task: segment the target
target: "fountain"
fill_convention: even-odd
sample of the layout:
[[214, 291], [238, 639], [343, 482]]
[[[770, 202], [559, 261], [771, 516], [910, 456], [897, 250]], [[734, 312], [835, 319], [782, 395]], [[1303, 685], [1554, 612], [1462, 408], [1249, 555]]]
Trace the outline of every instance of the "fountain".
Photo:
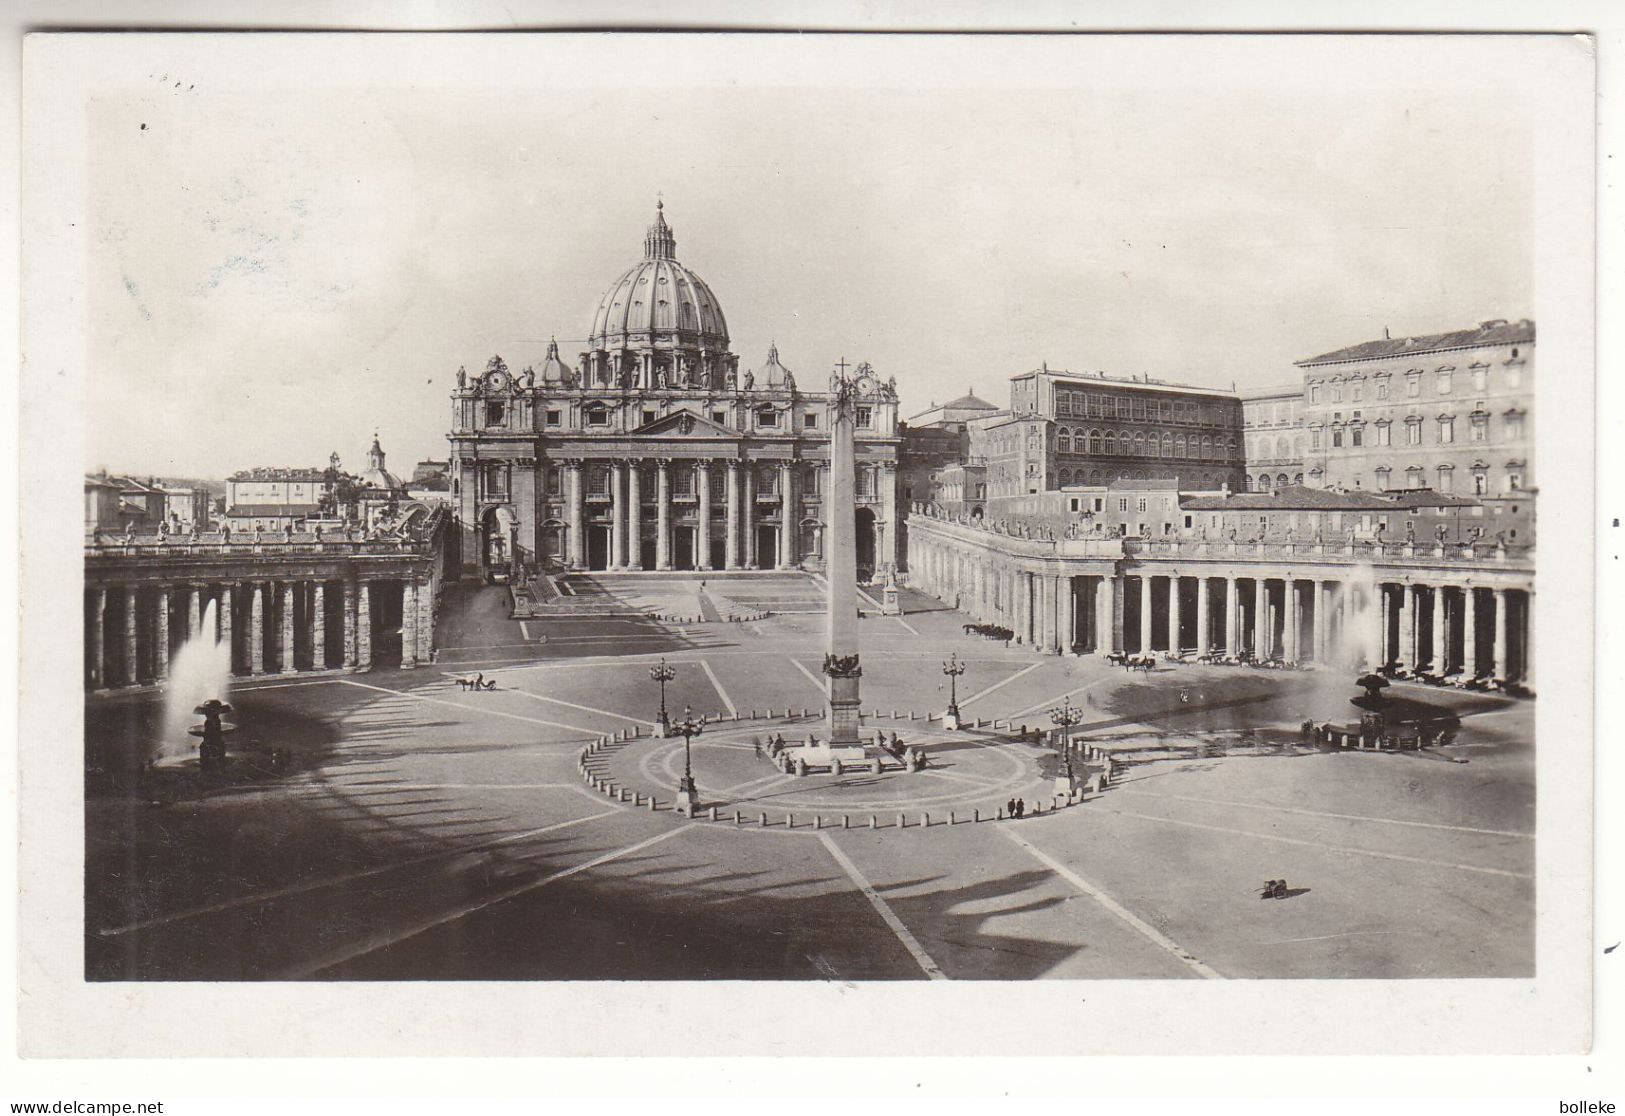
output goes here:
[[199, 747], [199, 767], [206, 773], [220, 770], [225, 764], [225, 733], [235, 730], [235, 726], [221, 723], [221, 715], [233, 711], [230, 704], [212, 698], [195, 707], [194, 713], [203, 715], [205, 720], [202, 725], [189, 727], [188, 734], [202, 738]]
[[[230, 670], [230, 647], [218, 639], [216, 603], [211, 600], [203, 612], [199, 629], [174, 656], [166, 689], [163, 731], [155, 759], [160, 764], [178, 763], [190, 757], [193, 750], [187, 736], [204, 737], [203, 748], [209, 747], [210, 739], [206, 734], [212, 724], [222, 732], [230, 730], [219, 722], [219, 713], [231, 710], [225, 699], [229, 696]], [[193, 713], [205, 714], [205, 725], [188, 726]], [[210, 703], [219, 706], [212, 716], [203, 708]], [[223, 742], [214, 759], [223, 758]], [[213, 760], [202, 761], [206, 769]]]

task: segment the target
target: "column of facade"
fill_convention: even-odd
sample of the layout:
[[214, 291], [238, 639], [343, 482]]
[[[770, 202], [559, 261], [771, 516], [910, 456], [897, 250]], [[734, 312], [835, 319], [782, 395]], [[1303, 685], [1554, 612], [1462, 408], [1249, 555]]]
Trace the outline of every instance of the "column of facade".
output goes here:
[[1168, 645], [1170, 654], [1178, 655], [1180, 648], [1180, 627], [1181, 623], [1180, 590], [1180, 574], [1174, 573], [1168, 576]]
[[1142, 572], [1139, 577], [1140, 585], [1139, 650], [1139, 654], [1146, 655], [1151, 652], [1152, 624], [1152, 587], [1151, 578], [1148, 573]]
[[1228, 575], [1225, 579], [1226, 585], [1225, 610], [1225, 650], [1228, 657], [1235, 658], [1239, 653], [1239, 613], [1240, 607], [1238, 589], [1238, 577]]
[[1462, 588], [1463, 600], [1463, 670], [1469, 679], [1477, 677], [1478, 665], [1476, 621], [1477, 616], [1476, 591], [1472, 586]]
[[295, 670], [294, 649], [295, 584], [291, 582], [284, 582], [283, 587], [280, 633], [281, 657], [279, 668], [282, 673], [291, 673]]
[[345, 581], [343, 587], [343, 666], [348, 670], [354, 670], [357, 665], [357, 584], [353, 581]]
[[234, 672], [236, 668], [234, 636], [233, 594], [236, 584], [229, 582], [222, 584], [217, 611], [219, 630], [219, 640], [226, 649], [226, 656], [229, 672]]
[[710, 461], [702, 460], [696, 464], [696, 491], [698, 499], [698, 528], [696, 544], [696, 567], [701, 570], [708, 570], [712, 569], [710, 547], [711, 505], [710, 478]]
[[1284, 581], [1283, 614], [1283, 654], [1286, 660], [1294, 663], [1298, 661], [1299, 627], [1298, 591], [1296, 579], [1289, 576]]
[[1116, 627], [1118, 577], [1114, 574], [1101, 577], [1100, 590], [1097, 596], [1097, 606], [1102, 610], [1097, 630], [1099, 634], [1097, 645], [1102, 654], [1115, 653], [1121, 649], [1124, 641], [1120, 637]]
[[417, 653], [417, 592], [415, 582], [405, 580], [402, 584], [402, 634], [401, 665], [402, 669], [412, 669], [416, 667]]
[[138, 666], [137, 587], [133, 584], [123, 587], [124, 606], [123, 611], [123, 664], [122, 676], [126, 684], [133, 685], [138, 681]]
[[[571, 567], [582, 570], [586, 565], [586, 534], [582, 469], [583, 465], [579, 459], [565, 461], [568, 508], [568, 561]], [[366, 597], [366, 588], [364, 583], [360, 592]]]
[[742, 526], [741, 507], [741, 483], [740, 476], [741, 462], [735, 458], [726, 462], [727, 473], [726, 482], [726, 522], [725, 567], [731, 571], [742, 566], [740, 548]]
[[1078, 641], [1077, 620], [1076, 581], [1070, 576], [1063, 576], [1058, 579], [1060, 595], [1061, 650], [1063, 654], [1073, 654]]
[[1381, 582], [1373, 582], [1374, 605], [1372, 645], [1375, 649], [1376, 662], [1371, 665], [1373, 670], [1382, 670], [1395, 656], [1390, 656], [1388, 643], [1390, 598], [1386, 584]]
[[312, 657], [312, 669], [321, 670], [325, 668], [326, 662], [325, 583], [319, 580], [313, 583], [311, 594], [311, 614], [310, 618]]
[[780, 462], [780, 519], [778, 568], [791, 569], [795, 564], [795, 503], [793, 487], [793, 469], [790, 461]]
[[1402, 604], [1401, 630], [1399, 654], [1404, 658], [1403, 666], [1408, 670], [1414, 672], [1419, 664], [1419, 655], [1418, 640], [1419, 626], [1417, 622], [1418, 590], [1416, 584], [1405, 584]]
[[357, 634], [357, 669], [363, 671], [369, 670], [372, 664], [373, 643], [372, 636], [370, 583], [362, 580], [358, 587], [356, 620]]
[[160, 586], [157, 592], [154, 641], [155, 675], [160, 682], [168, 677], [170, 659], [169, 612], [170, 602], [168, 586]]
[[1200, 656], [1210, 651], [1210, 590], [1209, 579], [1205, 573], [1197, 578], [1197, 652]]
[[105, 587], [97, 587], [94, 593], [92, 608], [91, 642], [92, 646], [91, 676], [92, 686], [98, 688], [107, 685], [105, 647], [105, 620], [107, 604], [107, 591]]
[[[742, 535], [744, 563], [747, 569], [755, 569], [759, 567], [758, 541], [756, 535], [756, 502], [758, 491], [758, 475], [755, 465], [747, 462], [744, 468], [744, 513], [742, 519]], [[825, 491], [828, 492], [828, 476], [825, 477]]]
[[670, 471], [671, 462], [667, 458], [657, 461], [656, 517], [657, 521], [656, 558], [656, 569], [663, 571], [671, 569], [671, 494]]
[[1432, 650], [1431, 673], [1442, 676], [1447, 672], [1447, 639], [1448, 617], [1445, 586], [1434, 586], [1432, 590], [1433, 605], [1432, 620]]
[[639, 570], [643, 569], [641, 553], [641, 460], [632, 460], [628, 466], [627, 522], [627, 567], [632, 570]]
[[1253, 650], [1255, 656], [1260, 659], [1268, 659], [1272, 654], [1269, 618], [1269, 602], [1268, 579], [1261, 577], [1253, 579], [1254, 583]]
[[1494, 600], [1494, 617], [1493, 662], [1491, 666], [1491, 675], [1498, 680], [1505, 681], [1508, 675], [1508, 635], [1507, 612], [1507, 590], [1497, 587], [1493, 592]]
[[195, 638], [201, 629], [200, 589], [197, 585], [189, 586], [188, 623], [188, 639]]
[[1523, 648], [1521, 683], [1532, 690], [1535, 685], [1535, 642], [1534, 638], [1535, 622], [1534, 589], [1525, 590], [1521, 643]]
[[249, 664], [251, 675], [263, 675], [266, 669], [264, 652], [265, 586], [256, 581], [252, 586], [250, 606], [249, 653]]
[[610, 522], [611, 538], [608, 565], [611, 570], [625, 569], [626, 565], [626, 515], [625, 492], [626, 488], [625, 461], [616, 460], [610, 463]]

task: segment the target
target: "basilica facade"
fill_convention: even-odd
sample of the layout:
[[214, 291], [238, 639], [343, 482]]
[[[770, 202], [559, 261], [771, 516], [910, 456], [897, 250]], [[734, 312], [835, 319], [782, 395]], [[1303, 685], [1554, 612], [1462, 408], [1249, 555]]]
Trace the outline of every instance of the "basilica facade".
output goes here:
[[[831, 395], [803, 387], [772, 346], [760, 367], [740, 371], [720, 302], [705, 281], [677, 260], [674, 235], [659, 205], [640, 259], [613, 281], [596, 304], [586, 348], [572, 369], [552, 342], [539, 365], [515, 369], [495, 355], [477, 375], [460, 368], [452, 398], [451, 477], [462, 569], [466, 576], [524, 571], [823, 569]], [[899, 517], [896, 494], [898, 437], [896, 384], [859, 365], [856, 418], [858, 563], [860, 576], [877, 576], [896, 566]], [[806, 377], [808, 387], [827, 387], [828, 375]]]

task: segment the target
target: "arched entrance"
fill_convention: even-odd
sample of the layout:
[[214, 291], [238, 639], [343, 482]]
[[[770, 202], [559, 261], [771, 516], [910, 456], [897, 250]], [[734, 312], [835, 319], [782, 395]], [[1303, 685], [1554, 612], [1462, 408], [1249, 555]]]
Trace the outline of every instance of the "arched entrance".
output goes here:
[[517, 519], [512, 509], [506, 506], [499, 505], [488, 508], [481, 518], [480, 547], [482, 573], [487, 581], [510, 576], [515, 558], [518, 526]]
[[856, 563], [859, 582], [867, 582], [872, 580], [875, 574], [876, 558], [876, 517], [871, 509], [864, 507], [856, 510]]

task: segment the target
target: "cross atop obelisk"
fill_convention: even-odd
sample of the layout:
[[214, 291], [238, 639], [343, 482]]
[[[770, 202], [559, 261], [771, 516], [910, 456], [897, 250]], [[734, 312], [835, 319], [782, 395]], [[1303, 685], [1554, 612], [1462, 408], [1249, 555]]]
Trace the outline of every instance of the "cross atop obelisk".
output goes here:
[[858, 387], [846, 374], [848, 364], [843, 357], [837, 364], [830, 383], [830, 480], [827, 519], [828, 641], [823, 672], [829, 677], [827, 730], [831, 747], [860, 744], [859, 683], [861, 672], [857, 642], [857, 601], [854, 400]]

